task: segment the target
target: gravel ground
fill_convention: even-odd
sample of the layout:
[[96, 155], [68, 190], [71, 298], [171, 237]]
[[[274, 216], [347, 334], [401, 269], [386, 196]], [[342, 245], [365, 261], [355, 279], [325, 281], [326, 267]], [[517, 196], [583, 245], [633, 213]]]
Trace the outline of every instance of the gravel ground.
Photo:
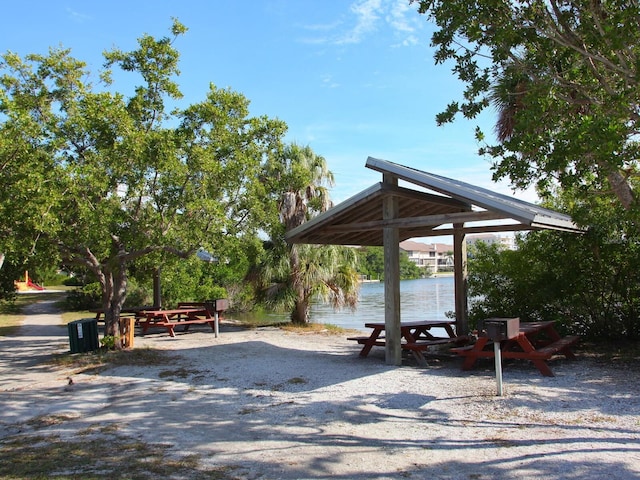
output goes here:
[[471, 372], [461, 372], [459, 358], [431, 358], [429, 368], [417, 367], [409, 358], [403, 367], [386, 366], [380, 347], [363, 359], [358, 356], [359, 347], [342, 336], [319, 334], [291, 334], [271, 327], [244, 331], [224, 322], [218, 339], [207, 326], [193, 326], [190, 332], [171, 339], [164, 331], [135, 338], [135, 347], [153, 347], [175, 357], [169, 365], [116, 367], [93, 374], [79, 374], [44, 363], [52, 352], [69, 351], [67, 332], [47, 301], [34, 305], [20, 331], [12, 337], [0, 337], [0, 440], [25, 430], [31, 419], [55, 415], [66, 420], [47, 427], [47, 433], [69, 437], [94, 424], [117, 426], [119, 434], [170, 445], [176, 456], [198, 453], [204, 467], [233, 466], [233, 479], [389, 479], [393, 478], [478, 479], [640, 479], [640, 373], [637, 368], [614, 367], [580, 355], [574, 362], [558, 358], [550, 362], [556, 377], [542, 377], [534, 366], [521, 361], [504, 365], [504, 396], [497, 396], [493, 364], [487, 361]]

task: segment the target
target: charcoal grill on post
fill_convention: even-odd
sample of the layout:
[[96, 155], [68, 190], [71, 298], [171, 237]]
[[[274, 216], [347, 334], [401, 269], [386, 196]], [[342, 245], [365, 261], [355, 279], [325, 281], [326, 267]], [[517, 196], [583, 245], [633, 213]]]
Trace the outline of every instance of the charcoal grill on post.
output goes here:
[[229, 307], [229, 303], [228, 299], [216, 299], [212, 300], [208, 300], [204, 302], [205, 307], [211, 316], [215, 319], [214, 326], [215, 337], [217, 338], [219, 334], [218, 328], [219, 322], [219, 318]]
[[502, 373], [502, 366], [500, 342], [506, 340], [512, 339], [518, 336], [520, 320], [519, 318], [489, 318], [479, 323], [479, 334], [489, 337], [494, 343], [494, 352], [497, 387], [497, 396], [503, 396]]

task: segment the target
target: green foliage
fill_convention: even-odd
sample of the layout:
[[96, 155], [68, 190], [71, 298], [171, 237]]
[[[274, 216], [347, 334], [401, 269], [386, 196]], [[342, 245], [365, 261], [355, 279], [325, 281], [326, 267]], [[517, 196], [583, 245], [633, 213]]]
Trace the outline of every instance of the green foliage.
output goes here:
[[382, 247], [373, 247], [369, 246], [359, 248], [358, 252], [359, 256], [359, 264], [358, 271], [361, 275], [365, 275], [370, 279], [382, 280], [384, 277], [384, 252]]
[[[369, 247], [362, 247], [358, 250], [359, 260], [359, 274], [368, 276], [371, 279], [384, 279], [384, 252], [383, 247]], [[425, 276], [425, 269], [420, 268], [414, 263], [410, 261], [406, 252], [400, 252], [400, 279], [417, 279]]]
[[63, 280], [62, 284], [66, 286], [81, 286], [82, 284], [82, 279], [76, 276], [68, 276]]
[[65, 301], [65, 308], [72, 311], [81, 311], [94, 309], [100, 307], [102, 296], [102, 289], [100, 283], [94, 282], [69, 292]]
[[[638, 26], [640, 7], [636, 2], [599, 1], [595, 2], [513, 2], [489, 0], [419, 0], [419, 11], [435, 22], [437, 28], [432, 37], [437, 63], [451, 62], [453, 72], [464, 84], [463, 101], [453, 101], [437, 118], [438, 123], [450, 122], [459, 114], [471, 119], [490, 104], [498, 110], [497, 143], [485, 145], [480, 151], [494, 158], [494, 179], [509, 178], [516, 189], [535, 184], [542, 195], [549, 195], [557, 183], [566, 188], [580, 187], [577, 192], [590, 196], [594, 191], [613, 191], [620, 203], [627, 209], [635, 208], [635, 194], [628, 181], [630, 172], [637, 172], [640, 147], [637, 135], [639, 118], [636, 106], [640, 103], [640, 30]], [[485, 133], [478, 129], [476, 135], [479, 140], [488, 141]]]
[[162, 292], [163, 302], [165, 306], [176, 306], [178, 302], [191, 301], [203, 301], [211, 299], [226, 298], [226, 290], [222, 287], [216, 284], [215, 277], [215, 264], [210, 264], [194, 257], [177, 262], [173, 262], [170, 267], [163, 268], [162, 273]]
[[126, 300], [124, 306], [127, 307], [136, 307], [148, 305], [153, 305], [153, 294], [152, 277], [149, 277], [142, 279], [144, 281], [139, 281], [135, 278], [131, 277], [128, 280]]
[[501, 250], [497, 247], [479, 243], [471, 254], [469, 261], [469, 294], [472, 299], [470, 313], [472, 324], [480, 318], [493, 317], [520, 317], [523, 321], [554, 320], [567, 332], [579, 334], [591, 338], [640, 339], [640, 285], [638, 274], [640, 270], [640, 239], [636, 237], [612, 237], [609, 231], [606, 236], [597, 228], [584, 235], [565, 234], [556, 232], [539, 232], [531, 233], [519, 240], [517, 251]]
[[161, 271], [163, 301], [165, 305], [174, 305], [182, 301], [201, 301], [220, 298], [228, 298], [233, 305], [235, 310], [246, 310], [252, 308], [255, 300], [252, 288], [245, 280], [250, 270], [259, 260], [263, 254], [262, 242], [256, 237], [251, 236], [226, 242], [219, 255], [213, 255], [216, 260], [212, 262], [204, 261], [196, 256], [166, 262]]
[[5, 260], [4, 264], [0, 270], [0, 300], [7, 300], [11, 301], [15, 298], [16, 292], [14, 281], [24, 275], [24, 271], [20, 265], [15, 265], [13, 262]]
[[68, 278], [68, 275], [59, 271], [59, 267], [54, 264], [46, 266], [42, 266], [34, 271], [29, 271], [29, 276], [32, 277], [35, 282], [43, 286], [50, 286], [63, 285]]
[[420, 278], [425, 276], [425, 269], [418, 267], [414, 262], [410, 261], [406, 252], [400, 252], [399, 266], [400, 270], [400, 280], [409, 279], [415, 279]]
[[105, 335], [100, 340], [102, 347], [108, 350], [115, 350], [117, 344], [119, 340], [119, 337], [111, 335]]
[[[273, 248], [269, 249], [265, 260], [261, 266], [259, 290], [262, 300], [268, 308], [277, 311], [292, 311], [292, 320], [295, 324], [308, 322], [309, 307], [312, 300], [329, 303], [336, 309], [347, 307], [353, 308], [357, 302], [359, 287], [357, 269], [357, 255], [353, 248], [334, 245], [314, 245], [300, 244], [291, 247], [291, 252], [298, 261], [291, 263], [290, 258]], [[292, 269], [292, 264], [297, 267]]]

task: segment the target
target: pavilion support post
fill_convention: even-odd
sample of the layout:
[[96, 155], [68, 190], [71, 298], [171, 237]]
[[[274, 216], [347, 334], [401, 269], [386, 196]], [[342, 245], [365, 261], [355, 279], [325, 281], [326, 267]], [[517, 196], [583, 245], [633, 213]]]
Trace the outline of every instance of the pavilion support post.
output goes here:
[[467, 261], [466, 236], [463, 229], [464, 224], [454, 224], [454, 279], [455, 289], [454, 293], [455, 303], [456, 325], [456, 333], [459, 335], [467, 334], [469, 330], [468, 319], [467, 280]]
[[153, 279], [153, 306], [157, 308], [161, 308], [161, 270], [162, 269], [158, 268], [154, 270]]
[[[397, 227], [387, 227], [383, 228], [384, 268], [385, 332], [385, 360], [388, 365], [401, 365], [402, 361], [401, 336], [400, 293], [399, 244], [399, 232]], [[390, 194], [383, 199], [383, 220], [398, 218], [399, 214], [398, 199]], [[394, 176], [383, 174], [383, 182], [390, 185], [397, 186], [399, 180]]]

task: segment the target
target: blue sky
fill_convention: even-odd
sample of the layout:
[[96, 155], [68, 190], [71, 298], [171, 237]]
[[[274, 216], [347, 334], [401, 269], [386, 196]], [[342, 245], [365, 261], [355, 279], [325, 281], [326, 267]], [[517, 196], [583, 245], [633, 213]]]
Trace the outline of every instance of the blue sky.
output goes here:
[[[60, 1], [24, 1], [3, 5], [4, 22], [0, 35], [0, 52], [46, 53], [49, 47], [70, 47], [73, 56], [86, 62], [97, 75], [103, 64], [102, 52], [115, 47], [126, 51], [136, 49], [136, 40], [145, 33], [158, 37], [167, 36], [174, 16], [190, 30], [174, 44], [181, 54], [179, 83], [184, 94], [183, 106], [203, 100], [210, 83], [240, 92], [251, 101], [251, 114], [274, 116], [289, 124], [288, 141], [310, 146], [318, 154], [324, 156], [337, 181], [331, 196], [337, 204], [380, 180], [380, 174], [363, 167], [369, 155], [511, 194], [508, 184], [492, 185], [489, 160], [479, 157], [473, 133], [477, 124], [492, 132], [493, 112], [487, 112], [474, 121], [462, 120], [437, 128], [434, 117], [453, 99], [459, 99], [462, 87], [447, 65], [435, 66], [430, 39], [433, 28], [408, 0], [247, 0], [243, 1], [201, 0], [168, 1], [164, 0]], [[530, 193], [517, 195], [526, 200], [533, 200]]]

